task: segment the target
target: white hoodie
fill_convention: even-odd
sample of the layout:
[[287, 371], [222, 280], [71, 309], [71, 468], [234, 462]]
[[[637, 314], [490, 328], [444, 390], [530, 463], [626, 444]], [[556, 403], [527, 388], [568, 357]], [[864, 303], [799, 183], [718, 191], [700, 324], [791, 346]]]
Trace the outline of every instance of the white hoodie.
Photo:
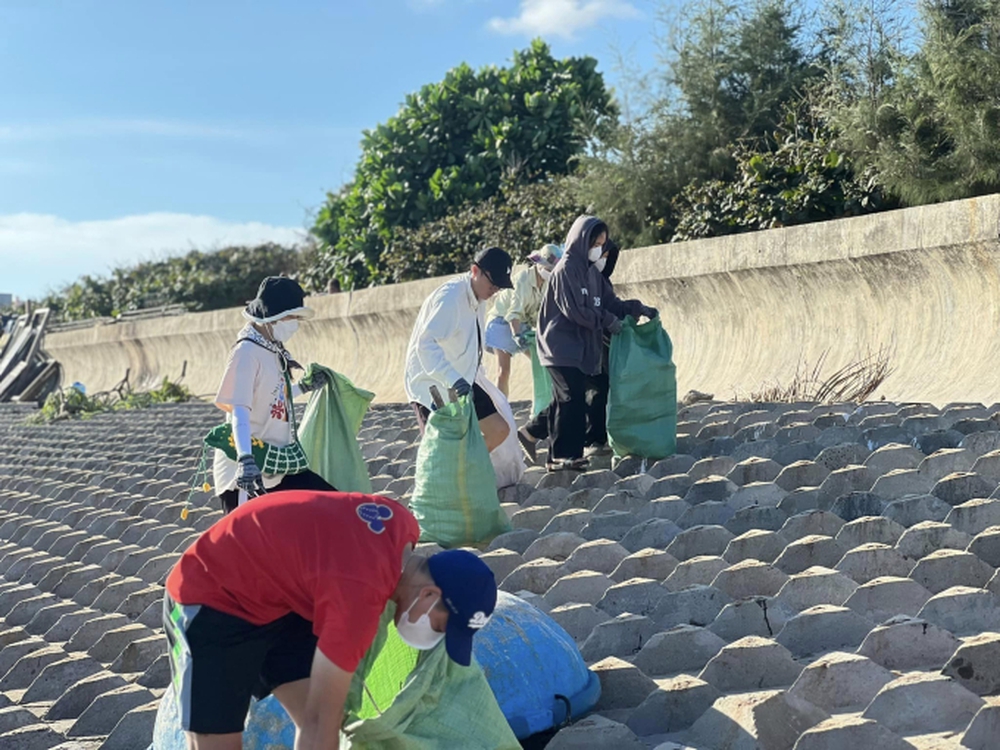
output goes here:
[[434, 408], [429, 388], [435, 384], [443, 397], [447, 401], [447, 391], [461, 378], [471, 385], [475, 381], [481, 358], [483, 331], [485, 327], [485, 306], [476, 297], [471, 286], [471, 275], [466, 273], [445, 283], [425, 300], [419, 313], [408, 344], [405, 373], [405, 390], [410, 401], [419, 403], [430, 409]]

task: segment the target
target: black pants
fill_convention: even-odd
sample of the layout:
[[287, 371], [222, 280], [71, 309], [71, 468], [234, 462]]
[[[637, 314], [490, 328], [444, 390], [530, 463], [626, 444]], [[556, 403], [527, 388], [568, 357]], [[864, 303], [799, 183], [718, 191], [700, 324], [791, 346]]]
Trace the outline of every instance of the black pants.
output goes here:
[[[473, 403], [478, 422], [498, 412], [496, 406], [488, 393], [477, 384], [473, 384], [472, 391]], [[417, 420], [421, 435], [425, 433], [426, 424], [431, 412], [428, 408], [417, 402], [410, 402]]]
[[[585, 375], [586, 427], [584, 439], [584, 447], [607, 445], [607, 433], [606, 426], [609, 377], [606, 371], [593, 376]], [[554, 407], [554, 400], [525, 426], [525, 430], [537, 440], [544, 440], [550, 436], [550, 414]]]
[[553, 461], [578, 459], [582, 458], [587, 436], [587, 418], [588, 414], [587, 393], [588, 375], [574, 367], [546, 367], [552, 381], [553, 391], [553, 401], [525, 428], [534, 437], [540, 439], [544, 438], [542, 425], [547, 425], [547, 436], [551, 438], [549, 450], [549, 459]]
[[[276, 486], [267, 490], [267, 493], [290, 490], [338, 491], [315, 472], [307, 470], [296, 474], [285, 475], [281, 482]], [[239, 497], [239, 489], [233, 489], [219, 495], [222, 513], [227, 514], [238, 507]]]

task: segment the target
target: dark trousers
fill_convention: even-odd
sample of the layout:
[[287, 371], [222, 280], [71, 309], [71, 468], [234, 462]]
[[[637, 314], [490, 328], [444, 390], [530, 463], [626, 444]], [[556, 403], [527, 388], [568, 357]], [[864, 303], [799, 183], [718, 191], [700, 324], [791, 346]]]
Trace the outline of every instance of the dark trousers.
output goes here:
[[586, 392], [588, 376], [576, 367], [546, 367], [552, 381], [553, 401], [526, 427], [529, 434], [541, 440], [541, 425], [547, 423], [547, 434], [550, 438], [549, 459], [553, 461], [582, 458], [585, 443], [587, 427], [587, 407]]
[[[285, 475], [281, 482], [276, 486], [267, 490], [267, 493], [291, 490], [338, 491], [320, 476], [311, 470], [307, 470], [296, 474]], [[239, 497], [239, 489], [233, 489], [219, 495], [222, 513], [227, 514], [238, 507]]]
[[[585, 375], [586, 428], [584, 438], [584, 447], [607, 445], [607, 432], [606, 427], [609, 384], [609, 375], [604, 372], [593, 376]], [[537, 440], [544, 440], [550, 436], [550, 415], [554, 408], [554, 400], [525, 426], [525, 430]]]

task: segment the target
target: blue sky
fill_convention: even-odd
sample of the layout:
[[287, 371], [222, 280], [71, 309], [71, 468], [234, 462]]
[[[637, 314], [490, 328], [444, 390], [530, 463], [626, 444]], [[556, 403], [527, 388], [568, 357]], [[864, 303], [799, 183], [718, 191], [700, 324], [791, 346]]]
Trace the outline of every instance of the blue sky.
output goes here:
[[654, 64], [653, 5], [647, 0], [292, 0], [277, 2], [214, 0], [0, 0], [0, 265], [0, 290], [29, 298], [85, 273], [104, 273], [114, 264], [180, 251], [268, 239], [291, 242], [302, 235], [323, 195], [351, 177], [361, 131], [394, 114], [406, 93], [436, 80], [457, 63], [502, 64], [536, 35], [547, 39], [557, 55], [595, 55], [613, 83], [611, 46], [633, 50], [636, 62]]

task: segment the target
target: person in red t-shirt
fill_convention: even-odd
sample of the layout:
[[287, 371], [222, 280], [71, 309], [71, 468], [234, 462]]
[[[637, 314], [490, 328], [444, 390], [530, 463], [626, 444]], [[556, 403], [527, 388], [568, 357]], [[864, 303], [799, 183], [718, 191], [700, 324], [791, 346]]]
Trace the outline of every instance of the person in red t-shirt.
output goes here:
[[168, 577], [164, 602], [164, 625], [170, 648], [172, 674], [183, 724], [191, 750], [239, 750], [251, 696], [260, 699], [273, 692], [297, 726], [296, 750], [338, 748], [344, 705], [353, 673], [374, 639], [387, 602], [395, 602], [399, 637], [417, 649], [432, 649], [444, 638], [449, 658], [465, 667], [471, 663], [472, 636], [488, 622], [497, 601], [496, 581], [490, 569], [472, 553], [452, 549], [427, 558], [411, 553], [420, 533], [417, 521], [403, 505], [380, 496], [301, 490], [268, 494], [240, 507], [212, 526], [184, 553]]

